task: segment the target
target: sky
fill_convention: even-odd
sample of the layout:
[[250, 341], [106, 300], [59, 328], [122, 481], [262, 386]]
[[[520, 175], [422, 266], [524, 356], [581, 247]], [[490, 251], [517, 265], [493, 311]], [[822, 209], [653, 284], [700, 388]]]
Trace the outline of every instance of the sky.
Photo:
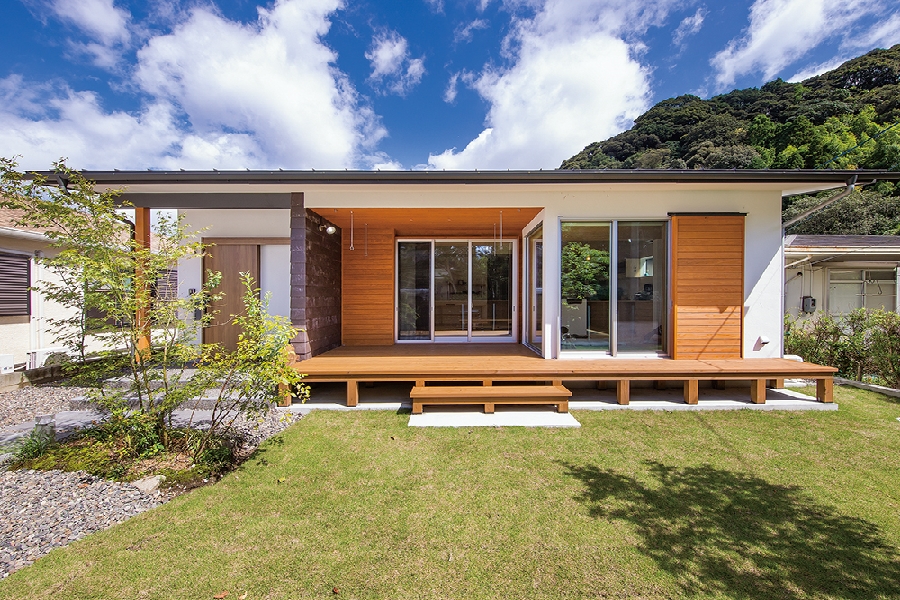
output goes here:
[[757, 87], [775, 78], [798, 82], [868, 51], [900, 43], [900, 4], [895, 0], [475, 0], [229, 0], [0, 0], [0, 156], [17, 158], [21, 169], [45, 169], [61, 157], [73, 168], [94, 170], [179, 169], [430, 169], [461, 170], [554, 169], [585, 146], [628, 129], [635, 118], [660, 100], [687, 93], [706, 98], [738, 88]]

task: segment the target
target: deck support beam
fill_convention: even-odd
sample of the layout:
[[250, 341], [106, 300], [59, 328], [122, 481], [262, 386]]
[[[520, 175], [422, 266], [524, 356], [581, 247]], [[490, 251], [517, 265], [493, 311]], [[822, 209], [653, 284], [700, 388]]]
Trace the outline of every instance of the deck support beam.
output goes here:
[[693, 405], [698, 404], [699, 392], [699, 379], [688, 379], [684, 381], [684, 400], [686, 404]]
[[755, 379], [751, 381], [751, 402], [754, 404], [764, 404], [766, 401], [766, 379]]
[[777, 378], [773, 379], [767, 380], [767, 384], [769, 388], [776, 389], [784, 389], [785, 385], [785, 378]]

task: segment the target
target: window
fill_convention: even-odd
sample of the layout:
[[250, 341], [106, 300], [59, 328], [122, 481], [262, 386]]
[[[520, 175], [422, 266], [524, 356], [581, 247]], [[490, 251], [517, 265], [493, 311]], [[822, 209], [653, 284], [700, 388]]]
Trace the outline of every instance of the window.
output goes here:
[[30, 256], [13, 254], [0, 253], [0, 316], [30, 316]]
[[667, 222], [638, 222], [630, 221], [588, 222], [573, 221], [561, 223], [561, 351], [647, 354], [665, 353], [667, 315]]
[[871, 310], [882, 309], [890, 311], [896, 310], [896, 295], [897, 291], [896, 276], [896, 270], [840, 270], [834, 269], [829, 271], [828, 306], [829, 314], [838, 315], [847, 314], [859, 308], [866, 308]]

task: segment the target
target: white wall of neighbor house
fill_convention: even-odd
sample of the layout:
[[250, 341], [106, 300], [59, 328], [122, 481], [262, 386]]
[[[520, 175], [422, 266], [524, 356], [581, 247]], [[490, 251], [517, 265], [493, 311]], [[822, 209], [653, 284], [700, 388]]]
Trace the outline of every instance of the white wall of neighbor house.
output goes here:
[[674, 184], [603, 185], [587, 186], [546, 184], [496, 187], [486, 186], [383, 186], [375, 190], [349, 186], [337, 186], [304, 192], [304, 204], [310, 208], [397, 207], [451, 207], [456, 208], [502, 206], [543, 207], [544, 273], [544, 357], [555, 358], [559, 346], [557, 320], [561, 310], [559, 261], [560, 235], [560, 220], [573, 219], [608, 220], [667, 220], [670, 212], [745, 212], [744, 329], [743, 352], [745, 358], [780, 357], [783, 352], [782, 294], [783, 290], [783, 258], [781, 220], [781, 191], [743, 184], [718, 184], [704, 187]]
[[[44, 297], [42, 293], [34, 288], [30, 293], [30, 315], [16, 316], [0, 316], [0, 354], [13, 354], [15, 364], [25, 363], [28, 368], [29, 352], [62, 347], [54, 328], [53, 321], [65, 319], [74, 314], [73, 310]], [[35, 288], [46, 282], [60, 283], [61, 279], [58, 275], [39, 264], [35, 259], [36, 250], [42, 253], [55, 252], [46, 243], [36, 240], [21, 239], [3, 236], [0, 240], [0, 251], [12, 254], [20, 254], [29, 257], [31, 262], [30, 272], [31, 286]], [[105, 348], [104, 344], [96, 339], [88, 339], [87, 351], [97, 351]]]
[[[290, 211], [286, 209], [234, 209], [216, 210], [190, 209], [178, 211], [190, 231], [197, 232], [197, 236], [204, 238], [221, 237], [290, 238]], [[290, 316], [290, 245], [279, 244], [275, 245], [262, 245], [260, 251], [260, 288], [262, 293], [271, 292], [270, 313], [286, 317]], [[181, 261], [178, 266], [179, 296], [186, 297], [191, 289], [200, 289], [203, 281], [202, 261], [199, 257]]]
[[[835, 307], [829, 305], [829, 279], [831, 271], [873, 271], [881, 274], [891, 273], [894, 279], [893, 288], [888, 282], [882, 295], [877, 295], [878, 282], [873, 281], [861, 292], [860, 307], [879, 308], [900, 311], [900, 287], [897, 280], [900, 275], [900, 261], [843, 261], [824, 262], [822, 257], [812, 257], [811, 259], [785, 268], [784, 301], [785, 313], [793, 318], [808, 318], [817, 313], [835, 313]], [[802, 299], [805, 295], [815, 299], [816, 305], [815, 313], [803, 313], [802, 308]], [[801, 255], [787, 255], [785, 264], [804, 259]]]

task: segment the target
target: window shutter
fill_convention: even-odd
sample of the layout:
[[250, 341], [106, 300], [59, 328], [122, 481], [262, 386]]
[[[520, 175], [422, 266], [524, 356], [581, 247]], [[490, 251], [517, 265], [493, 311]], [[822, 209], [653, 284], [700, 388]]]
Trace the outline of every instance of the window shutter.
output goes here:
[[26, 255], [19, 255], [0, 253], [0, 316], [30, 316], [30, 257]]

